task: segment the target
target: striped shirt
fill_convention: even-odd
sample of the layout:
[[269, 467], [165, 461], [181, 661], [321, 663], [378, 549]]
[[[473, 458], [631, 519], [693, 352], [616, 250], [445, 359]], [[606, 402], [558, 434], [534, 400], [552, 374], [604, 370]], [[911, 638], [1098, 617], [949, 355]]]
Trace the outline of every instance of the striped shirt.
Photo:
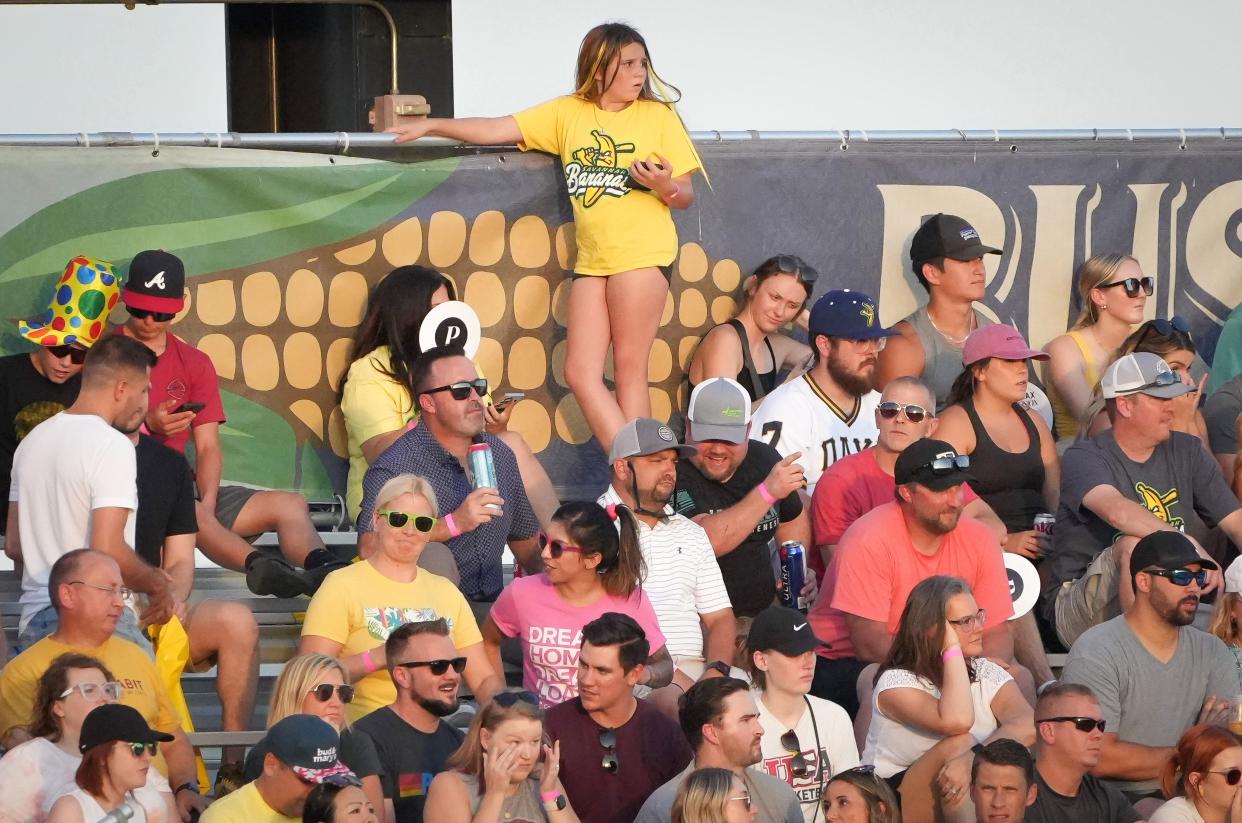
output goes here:
[[[707, 533], [697, 524], [666, 506], [667, 518], [652, 527], [636, 517], [640, 545], [647, 568], [647, 574], [643, 588], [654, 609], [670, 655], [697, 658], [704, 658], [704, 640], [700, 616], [732, 607]], [[624, 502], [611, 485], [598, 499], [600, 506]]]

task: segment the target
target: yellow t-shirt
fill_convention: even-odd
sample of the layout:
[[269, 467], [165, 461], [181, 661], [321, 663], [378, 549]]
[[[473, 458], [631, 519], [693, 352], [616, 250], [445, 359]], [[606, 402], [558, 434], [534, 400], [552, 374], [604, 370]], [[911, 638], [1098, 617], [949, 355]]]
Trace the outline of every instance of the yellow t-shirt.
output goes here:
[[[124, 687], [124, 694], [119, 702], [137, 710], [151, 727], [170, 734], [179, 728], [179, 721], [151, 658], [133, 642], [114, 636], [97, 648], [67, 646], [47, 636], [13, 659], [0, 673], [0, 740], [16, 728], [27, 728], [31, 722], [38, 682], [53, 660], [66, 652], [91, 656], [101, 661]], [[157, 768], [166, 776], [167, 768], [162, 753], [155, 760]]]
[[357, 519], [363, 494], [363, 478], [368, 467], [362, 448], [363, 443], [375, 436], [404, 428], [418, 416], [407, 388], [387, 374], [391, 355], [388, 347], [384, 346], [353, 362], [349, 369], [342, 396], [341, 407], [347, 431], [349, 463], [346, 501], [347, 511], [352, 521]]
[[300, 819], [288, 817], [271, 808], [262, 797], [255, 783], [251, 782], [212, 803], [201, 815], [201, 823], [300, 823]]
[[522, 135], [521, 148], [538, 150], [557, 155], [561, 160], [575, 218], [577, 252], [576, 273], [588, 275], [608, 275], [641, 268], [670, 265], [678, 251], [677, 237], [669, 208], [653, 193], [628, 187], [630, 165], [636, 160], [657, 161], [657, 152], [670, 162], [673, 178], [692, 172], [700, 168], [687, 132], [671, 107], [658, 102], [638, 100], [620, 112], [607, 112], [577, 96], [562, 96], [514, 115]]
[[[302, 634], [323, 637], [344, 644], [339, 656], [346, 657], [383, 645], [390, 633], [405, 623], [445, 618], [449, 624], [450, 636], [459, 652], [483, 641], [468, 602], [450, 580], [421, 569], [413, 583], [401, 583], [385, 577], [370, 562], [362, 561], [330, 574], [312, 599], [306, 614]], [[355, 683], [355, 695], [347, 710], [352, 722], [378, 708], [391, 704], [396, 698], [395, 688], [386, 669], [381, 668]]]

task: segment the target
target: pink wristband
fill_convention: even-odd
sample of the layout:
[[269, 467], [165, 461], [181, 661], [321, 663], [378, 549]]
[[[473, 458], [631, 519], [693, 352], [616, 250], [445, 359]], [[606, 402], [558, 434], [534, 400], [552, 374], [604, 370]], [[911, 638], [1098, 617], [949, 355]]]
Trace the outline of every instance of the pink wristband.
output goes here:
[[942, 660], [946, 661], [953, 658], [963, 658], [964, 656], [960, 646], [954, 646], [942, 652]]
[[367, 671], [372, 673], [378, 670], [378, 665], [373, 660], [371, 656], [371, 650], [369, 649], [362, 654], [362, 660]]
[[443, 518], [444, 523], [449, 532], [451, 537], [455, 538], [461, 536], [462, 532], [457, 526], [454, 520], [452, 512]]
[[662, 195], [660, 199], [666, 203], [669, 201], [674, 199], [680, 195], [680, 185], [676, 182], [674, 191], [670, 194], [666, 195]]
[[770, 506], [776, 504], [778, 500], [765, 485], [767, 484], [762, 482], [756, 487], [762, 499]]
[[555, 801], [563, 794], [557, 790], [545, 792], [541, 792], [541, 798], [543, 803], [550, 803]]

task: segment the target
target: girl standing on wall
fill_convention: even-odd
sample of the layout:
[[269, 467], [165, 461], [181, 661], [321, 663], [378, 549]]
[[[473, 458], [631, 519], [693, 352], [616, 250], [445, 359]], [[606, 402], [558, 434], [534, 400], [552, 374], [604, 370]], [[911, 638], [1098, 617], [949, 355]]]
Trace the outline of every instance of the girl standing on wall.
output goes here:
[[[651, 67], [645, 40], [634, 28], [620, 23], [605, 23], [587, 32], [578, 53], [575, 91], [513, 115], [494, 118], [428, 119], [394, 129], [399, 144], [425, 136], [440, 136], [476, 144], [517, 144], [522, 150], [541, 150], [560, 157], [575, 218], [577, 257], [568, 306], [566, 378], [598, 443], [607, 453], [617, 430], [629, 419], [650, 415], [647, 362], [668, 292], [671, 265], [679, 249], [670, 209], [687, 209], [695, 199], [690, 177], [702, 165], [673, 104], [681, 93], [661, 82]], [[603, 381], [605, 359], [610, 343], [613, 350], [615, 398]]]

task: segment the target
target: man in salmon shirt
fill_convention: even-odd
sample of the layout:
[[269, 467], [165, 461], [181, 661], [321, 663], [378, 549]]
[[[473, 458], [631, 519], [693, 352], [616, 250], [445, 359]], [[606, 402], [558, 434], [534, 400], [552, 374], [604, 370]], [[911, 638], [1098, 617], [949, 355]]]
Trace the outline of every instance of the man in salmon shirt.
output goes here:
[[[910, 591], [922, 580], [935, 574], [965, 579], [986, 616], [983, 642], [985, 654], [1003, 664], [1015, 677], [1031, 675], [1013, 662], [1013, 642], [1008, 620], [1013, 610], [1006, 570], [993, 532], [972, 518], [962, 518], [963, 484], [971, 480], [968, 457], [959, 455], [947, 442], [925, 438], [912, 443], [898, 456], [894, 468], [896, 499], [865, 514], [846, 530], [833, 554], [822, 594], [808, 616], [816, 635], [832, 646], [821, 653], [813, 694], [830, 691], [819, 670], [842, 658], [877, 664], [887, 655]], [[869, 716], [869, 702], [860, 696], [864, 729]], [[870, 666], [856, 680], [870, 688]]]

